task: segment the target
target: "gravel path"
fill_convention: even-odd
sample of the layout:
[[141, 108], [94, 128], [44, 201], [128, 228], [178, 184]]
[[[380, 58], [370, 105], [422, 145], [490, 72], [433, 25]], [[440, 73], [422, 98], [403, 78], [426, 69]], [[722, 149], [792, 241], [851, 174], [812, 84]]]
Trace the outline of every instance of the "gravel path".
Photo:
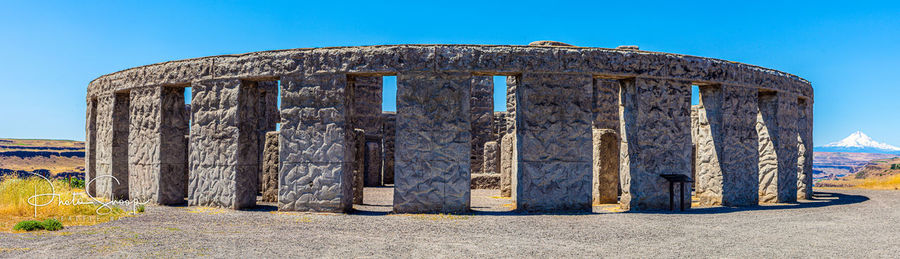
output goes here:
[[749, 257], [898, 257], [900, 249], [900, 191], [836, 190], [817, 190], [817, 201], [739, 209], [716, 207], [694, 209], [685, 213], [611, 213], [604, 207], [595, 207], [595, 213], [573, 214], [520, 214], [508, 211], [511, 200], [494, 198], [499, 191], [473, 190], [472, 215], [390, 215], [391, 188], [370, 188], [365, 191], [367, 205], [356, 207], [360, 212], [348, 215], [336, 214], [285, 213], [271, 211], [272, 207], [263, 206], [253, 211], [239, 211], [185, 207], [149, 207], [143, 215], [89, 227], [71, 227], [59, 232], [12, 234], [0, 233], [0, 257], [65, 257], [88, 256], [187, 257], [202, 256], [225, 257], [269, 257], [282, 256], [305, 257], [432, 257], [436, 255], [449, 257]]

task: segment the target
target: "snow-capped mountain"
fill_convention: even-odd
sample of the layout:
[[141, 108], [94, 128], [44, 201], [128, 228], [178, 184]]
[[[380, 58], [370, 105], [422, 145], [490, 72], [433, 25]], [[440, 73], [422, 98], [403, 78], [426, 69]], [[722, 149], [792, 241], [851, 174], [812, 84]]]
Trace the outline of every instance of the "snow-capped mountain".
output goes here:
[[820, 152], [843, 152], [866, 153], [877, 153], [896, 154], [900, 154], [900, 147], [898, 147], [876, 141], [860, 131], [858, 131], [837, 142], [835, 142], [819, 147], [815, 147], [814, 150]]

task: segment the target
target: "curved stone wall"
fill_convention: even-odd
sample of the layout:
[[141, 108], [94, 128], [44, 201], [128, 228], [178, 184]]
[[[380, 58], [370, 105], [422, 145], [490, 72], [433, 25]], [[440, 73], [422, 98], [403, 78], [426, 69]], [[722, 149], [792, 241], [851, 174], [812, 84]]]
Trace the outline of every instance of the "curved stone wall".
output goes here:
[[[478, 101], [490, 75], [508, 76], [509, 112], [514, 121], [507, 131], [512, 134], [511, 158], [511, 191], [520, 210], [589, 209], [592, 199], [592, 165], [592, 129], [609, 129], [619, 133], [621, 203], [628, 209], [655, 209], [668, 207], [667, 188], [659, 173], [691, 174], [690, 86], [699, 85], [703, 88], [699, 127], [697, 160], [706, 162], [698, 171], [697, 193], [705, 204], [755, 205], [756, 190], [763, 201], [789, 201], [810, 193], [812, 117], [813, 91], [808, 81], [776, 70], [722, 60], [625, 48], [613, 49], [566, 46], [412, 45], [394, 45], [281, 50], [206, 57], [153, 64], [104, 75], [91, 82], [87, 90], [88, 178], [98, 178], [96, 190], [101, 196], [112, 189], [104, 176], [140, 176], [131, 186], [158, 190], [128, 190], [136, 197], [151, 197], [165, 204], [181, 193], [163, 186], [184, 164], [182, 156], [165, 155], [171, 152], [184, 152], [183, 141], [165, 140], [186, 133], [184, 127], [169, 125], [178, 119], [165, 119], [175, 92], [161, 89], [192, 87], [188, 195], [189, 204], [241, 208], [253, 205], [259, 183], [262, 137], [280, 119], [263, 111], [274, 81], [281, 82], [278, 203], [281, 210], [347, 211], [352, 205], [353, 129], [364, 129], [367, 135], [386, 138], [382, 125], [367, 125], [372, 121], [384, 123], [366, 102], [353, 97], [378, 92], [366, 82], [380, 82], [380, 76], [397, 75], [398, 95], [394, 149], [383, 152], [394, 155], [395, 210], [406, 212], [469, 210], [469, 174], [479, 166], [480, 144], [492, 140], [476, 128], [493, 128]], [[131, 92], [132, 107], [130, 122], [113, 119], [122, 104], [112, 102]], [[129, 164], [118, 160], [115, 150], [128, 150], [127, 154], [161, 154], [156, 156], [128, 157]], [[124, 149], [115, 139], [128, 131], [136, 133]], [[152, 110], [156, 119], [134, 118]], [[132, 165], [129, 169], [116, 169], [117, 164]]]

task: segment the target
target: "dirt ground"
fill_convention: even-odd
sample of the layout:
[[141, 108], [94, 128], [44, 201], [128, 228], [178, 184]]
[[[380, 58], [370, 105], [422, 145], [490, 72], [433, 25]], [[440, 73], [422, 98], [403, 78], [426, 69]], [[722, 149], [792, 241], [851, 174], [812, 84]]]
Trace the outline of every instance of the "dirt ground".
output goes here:
[[610, 206], [596, 206], [593, 213], [526, 214], [511, 212], [510, 199], [497, 198], [498, 190], [472, 190], [472, 213], [461, 215], [391, 214], [392, 188], [366, 188], [365, 205], [355, 207], [358, 211], [352, 214], [304, 213], [276, 212], [273, 206], [260, 206], [255, 210], [244, 211], [191, 207], [150, 206], [143, 215], [88, 227], [71, 227], [61, 231], [14, 234], [0, 233], [0, 257], [121, 257], [125, 256], [150, 257], [281, 257], [455, 257], [697, 257], [896, 257], [900, 252], [900, 191], [817, 189], [815, 201], [744, 208], [706, 207], [679, 213], [663, 212], [615, 213]]

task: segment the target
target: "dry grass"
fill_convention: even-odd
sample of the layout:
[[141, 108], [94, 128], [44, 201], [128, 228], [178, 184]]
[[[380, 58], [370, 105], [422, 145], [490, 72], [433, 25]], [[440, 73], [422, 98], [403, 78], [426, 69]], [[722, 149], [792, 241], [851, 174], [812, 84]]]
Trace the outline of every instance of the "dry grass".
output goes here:
[[900, 190], [900, 175], [891, 175], [893, 176], [879, 177], [875, 177], [867, 179], [861, 180], [863, 181], [854, 187], [862, 188], [866, 189], [883, 190]]
[[[14, 225], [18, 222], [24, 220], [41, 220], [52, 218], [59, 220], [64, 226], [91, 225], [114, 220], [127, 215], [126, 211], [116, 208], [111, 209], [103, 208], [98, 204], [76, 204], [74, 203], [91, 201], [87, 196], [83, 195], [83, 190], [70, 187], [66, 182], [59, 180], [51, 180], [52, 186], [42, 178], [32, 177], [25, 179], [7, 176], [0, 181], [0, 232], [11, 232]], [[36, 196], [37, 195], [54, 193], [59, 196]], [[33, 206], [28, 203], [31, 198], [31, 203], [45, 206]]]

